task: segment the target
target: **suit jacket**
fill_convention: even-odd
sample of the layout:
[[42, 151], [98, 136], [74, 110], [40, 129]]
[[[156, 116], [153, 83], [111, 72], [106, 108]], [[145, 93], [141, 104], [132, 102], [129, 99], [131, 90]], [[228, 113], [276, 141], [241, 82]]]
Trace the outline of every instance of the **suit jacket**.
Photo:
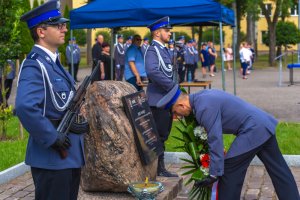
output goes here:
[[274, 117], [262, 110], [246, 102], [240, 98], [219, 90], [215, 90], [206, 90], [190, 95], [190, 101], [193, 112], [199, 124], [205, 128], [208, 134], [208, 143], [211, 157], [210, 166], [210, 174], [220, 176], [224, 173], [224, 151], [223, 138], [222, 134], [234, 134], [236, 137], [226, 155], [226, 158], [234, 157], [250, 151], [258, 147], [268, 140], [271, 136], [275, 134], [275, 129], [278, 122]]
[[[73, 78], [63, 69], [59, 62], [54, 62], [45, 51], [35, 45], [31, 52], [23, 62], [18, 83], [16, 100], [15, 104], [16, 108], [16, 114], [29, 134], [25, 163], [33, 167], [48, 169], [56, 169], [79, 168], [84, 165], [83, 138], [82, 134], [79, 135], [71, 133], [68, 134], [72, 145], [68, 151], [68, 155], [66, 159], [61, 159], [57, 151], [53, 150], [50, 146], [54, 143], [57, 138], [57, 133], [56, 129], [50, 120], [60, 120], [66, 111], [59, 111], [54, 105], [53, 100], [50, 95], [50, 88], [47, 80], [43, 81], [43, 75], [38, 60], [44, 65], [47, 71], [57, 103], [59, 106], [63, 106], [68, 98], [71, 90], [75, 91]], [[43, 86], [45, 82], [46, 87]]]
[[[175, 86], [175, 82], [173, 80], [173, 70], [171, 58], [166, 47], [163, 46], [154, 40], [150, 46], [149, 47], [145, 54], [145, 67], [147, 76], [149, 80], [149, 83], [147, 87], [147, 92], [148, 102], [150, 106], [156, 106], [157, 102], [165, 95]], [[162, 65], [159, 61], [157, 52], [156, 51], [155, 46], [158, 50], [159, 54], [160, 54], [165, 65], [169, 70], [165, 70], [162, 66]]]

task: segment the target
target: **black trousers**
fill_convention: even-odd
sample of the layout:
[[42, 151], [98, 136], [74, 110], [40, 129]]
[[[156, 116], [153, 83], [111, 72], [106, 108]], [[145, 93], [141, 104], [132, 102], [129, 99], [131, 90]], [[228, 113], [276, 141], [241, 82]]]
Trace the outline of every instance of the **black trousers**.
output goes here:
[[184, 82], [185, 78], [186, 69], [185, 68], [183, 64], [178, 64], [178, 71], [179, 79], [179, 83]]
[[31, 167], [31, 171], [35, 187], [35, 199], [38, 200], [75, 200], [77, 199], [80, 181], [81, 169], [79, 168], [74, 169], [52, 170]]
[[173, 116], [169, 110], [160, 109], [155, 107], [151, 107], [152, 115], [153, 115], [156, 126], [159, 136], [159, 138], [161, 142], [163, 145], [164, 147], [164, 142], [167, 140], [171, 130], [173, 118]]
[[192, 64], [188, 64], [184, 65], [186, 66], [186, 72], [187, 70], [186, 77], [187, 82], [189, 78], [188, 75], [189, 77], [189, 73], [191, 73], [191, 76], [192, 80], [191, 81], [195, 80], [194, 79], [193, 76], [195, 69], [194, 65]]
[[293, 176], [280, 151], [277, 142], [276, 137], [272, 136], [269, 140], [259, 147], [251, 151], [235, 157], [227, 159], [225, 159], [224, 168], [224, 175], [220, 178], [218, 187], [219, 191], [219, 200], [239, 200], [240, 198], [241, 192], [247, 169], [256, 154], [265, 166], [267, 171], [270, 176], [279, 200], [300, 200], [298, 189]]
[[[75, 81], [79, 81], [77, 79], [78, 70], [79, 66], [79, 63], [75, 63], [73, 64], [74, 66], [74, 76], [73, 77]], [[71, 64], [68, 64], [69, 68], [69, 72], [72, 76], [72, 73]]]

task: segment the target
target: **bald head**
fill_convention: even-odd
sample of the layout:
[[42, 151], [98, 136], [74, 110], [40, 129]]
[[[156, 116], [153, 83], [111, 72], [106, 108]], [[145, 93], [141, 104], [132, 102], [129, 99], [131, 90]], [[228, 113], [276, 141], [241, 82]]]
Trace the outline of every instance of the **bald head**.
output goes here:
[[97, 41], [101, 44], [103, 43], [104, 39], [103, 35], [99, 34], [97, 37]]

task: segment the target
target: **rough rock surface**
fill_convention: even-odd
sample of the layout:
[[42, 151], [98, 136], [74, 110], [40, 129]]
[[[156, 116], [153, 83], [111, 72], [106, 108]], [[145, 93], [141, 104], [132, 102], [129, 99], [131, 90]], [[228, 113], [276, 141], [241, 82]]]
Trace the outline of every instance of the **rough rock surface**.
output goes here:
[[157, 160], [146, 166], [142, 165], [134, 140], [133, 130], [124, 110], [123, 104], [121, 98], [126, 95], [136, 92], [135, 88], [128, 83], [117, 81], [101, 81], [99, 82], [94, 82], [89, 88], [87, 92], [87, 96], [85, 108], [88, 121], [91, 129], [90, 134], [85, 134], [85, 150], [86, 164], [82, 171], [81, 182], [82, 190], [87, 191], [122, 192], [127, 191], [128, 184], [132, 182], [145, 180], [146, 175], [151, 180], [155, 180], [156, 172]]

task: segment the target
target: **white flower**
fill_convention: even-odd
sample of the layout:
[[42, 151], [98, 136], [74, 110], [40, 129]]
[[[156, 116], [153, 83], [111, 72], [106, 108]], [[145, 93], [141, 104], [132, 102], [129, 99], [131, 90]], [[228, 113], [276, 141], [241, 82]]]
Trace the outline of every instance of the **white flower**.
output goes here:
[[209, 175], [209, 168], [205, 168], [201, 166], [200, 169], [204, 174], [205, 176]]
[[196, 126], [194, 130], [194, 134], [197, 138], [198, 137], [202, 140], [207, 140], [207, 134], [204, 128], [205, 127], [200, 126], [197, 126], [197, 128]]

